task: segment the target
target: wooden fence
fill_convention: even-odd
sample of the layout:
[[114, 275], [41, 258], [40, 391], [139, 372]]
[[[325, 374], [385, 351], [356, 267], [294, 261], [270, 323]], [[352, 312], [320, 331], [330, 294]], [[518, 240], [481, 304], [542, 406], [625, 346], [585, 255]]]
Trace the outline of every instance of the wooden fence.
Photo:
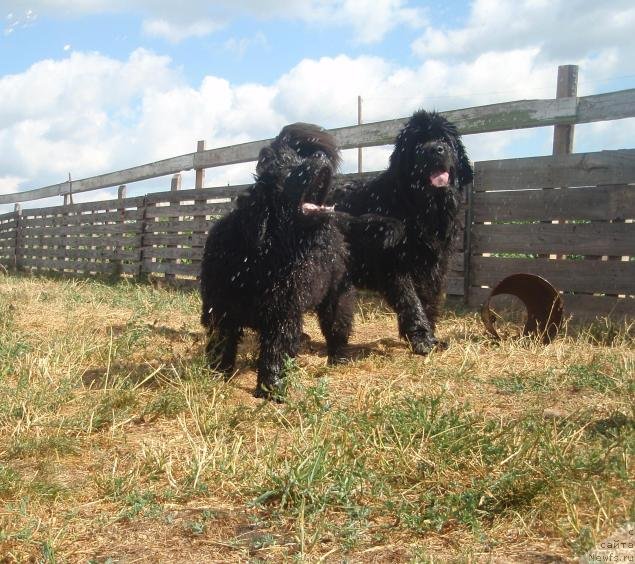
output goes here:
[[[515, 272], [533, 272], [544, 276], [565, 293], [567, 311], [583, 318], [598, 315], [635, 315], [635, 223], [635, 150], [570, 155], [573, 124], [635, 117], [635, 89], [578, 98], [568, 86], [553, 100], [530, 100], [444, 112], [466, 134], [555, 125], [554, 156], [475, 163], [475, 180], [467, 199], [463, 225], [448, 279], [448, 294], [462, 296], [471, 305], [477, 305], [500, 278]], [[159, 276], [174, 284], [195, 285], [205, 239], [211, 221], [230, 210], [243, 186], [203, 188], [204, 168], [254, 160], [266, 140], [207, 151], [200, 141], [197, 152], [100, 176], [0, 197], [0, 203], [16, 203], [16, 211], [0, 216], [0, 264], [21, 269], [118, 276]], [[171, 190], [127, 199], [122, 185], [117, 199], [72, 205], [69, 195], [196, 168], [196, 190], [180, 190], [180, 175], [173, 176]], [[407, 118], [332, 130], [342, 148], [365, 147], [391, 143]], [[21, 210], [18, 203], [54, 195], [65, 196], [65, 205]], [[370, 177], [376, 172], [338, 176], [337, 182]], [[561, 67], [559, 77], [571, 78], [574, 67]], [[570, 86], [576, 80], [562, 81]]]
[[[233, 208], [235, 197], [245, 186], [154, 193], [140, 197], [22, 210], [0, 216], [0, 262], [20, 270], [55, 271], [70, 274], [103, 274], [114, 277], [160, 275], [176, 285], [196, 285], [205, 241], [211, 222]], [[452, 294], [463, 295], [464, 288], [463, 264], [464, 260], [463, 242], [464, 236], [462, 230], [457, 240], [457, 251], [451, 266], [448, 291]], [[338, 181], [343, 183], [360, 175], [341, 175]]]
[[476, 307], [490, 291], [483, 286], [491, 287], [507, 275], [522, 272], [541, 275], [563, 292], [567, 312], [579, 318], [591, 318], [597, 315], [635, 315], [635, 149], [593, 153], [480, 162], [475, 164], [475, 178], [469, 213], [471, 217], [470, 242], [466, 280], [468, 304]]
[[[495, 283], [511, 273], [528, 272], [542, 275], [564, 293], [568, 313], [584, 318], [600, 315], [635, 315], [635, 149], [594, 153], [481, 162], [475, 163], [475, 178], [466, 212], [469, 229], [459, 235], [457, 252], [452, 260], [447, 293], [464, 297], [471, 306], [478, 306]], [[233, 200], [244, 186], [154, 193], [146, 196], [17, 211], [0, 216], [0, 261], [9, 266], [38, 271], [55, 271], [67, 273], [140, 276], [159, 275], [176, 284], [195, 285], [207, 231], [211, 222], [234, 207]], [[360, 176], [356, 174], [339, 177], [338, 182], [345, 182]]]

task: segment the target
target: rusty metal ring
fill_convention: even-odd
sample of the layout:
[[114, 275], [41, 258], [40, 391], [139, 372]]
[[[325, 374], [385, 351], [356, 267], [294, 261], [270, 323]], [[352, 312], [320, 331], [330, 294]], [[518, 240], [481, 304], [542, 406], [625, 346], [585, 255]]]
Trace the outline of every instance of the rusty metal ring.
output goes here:
[[513, 295], [523, 302], [527, 312], [527, 318], [522, 334], [539, 336], [545, 344], [551, 342], [556, 336], [562, 324], [564, 309], [564, 303], [562, 297], [554, 287], [545, 279], [534, 274], [518, 273], [507, 277], [500, 281], [493, 289], [481, 308], [481, 317], [488, 332], [499, 341], [500, 337], [494, 326], [495, 316], [490, 308], [490, 299], [501, 294]]

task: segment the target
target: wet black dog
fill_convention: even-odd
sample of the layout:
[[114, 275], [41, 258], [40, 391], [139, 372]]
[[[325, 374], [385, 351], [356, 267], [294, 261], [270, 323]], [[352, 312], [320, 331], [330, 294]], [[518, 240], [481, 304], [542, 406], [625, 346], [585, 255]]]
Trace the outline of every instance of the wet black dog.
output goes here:
[[463, 187], [472, 181], [473, 171], [456, 127], [439, 114], [420, 110], [411, 117], [397, 138], [388, 169], [368, 183], [346, 186], [333, 193], [336, 209], [355, 216], [354, 220], [341, 226], [350, 244], [352, 274], [355, 285], [380, 292], [397, 314], [400, 334], [407, 339], [416, 354], [427, 354], [438, 342], [433, 334], [441, 305], [444, 283], [458, 225], [457, 219]]
[[244, 326], [260, 332], [260, 351], [256, 397], [279, 397], [283, 391], [285, 361], [296, 356], [301, 336], [303, 312], [316, 309], [325, 338], [330, 362], [338, 360], [350, 334], [354, 303], [354, 290], [348, 276], [348, 249], [340, 232], [333, 224], [329, 210], [322, 205], [331, 187], [332, 177], [340, 162], [339, 152], [331, 135], [315, 125], [299, 123], [285, 126], [276, 139], [260, 153], [255, 184], [237, 202], [237, 208], [212, 226], [207, 239], [203, 257], [201, 279], [202, 313], [201, 321], [208, 331], [207, 353], [210, 366], [231, 374], [235, 363], [237, 348]]

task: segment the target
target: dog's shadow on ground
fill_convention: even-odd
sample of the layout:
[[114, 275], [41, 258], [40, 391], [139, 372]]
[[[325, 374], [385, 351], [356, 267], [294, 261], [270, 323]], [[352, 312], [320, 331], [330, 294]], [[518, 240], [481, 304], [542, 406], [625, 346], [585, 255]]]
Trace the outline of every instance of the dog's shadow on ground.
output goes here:
[[[107, 365], [90, 367], [83, 372], [81, 379], [85, 387], [93, 389], [116, 386], [124, 382], [129, 386], [142, 386], [150, 388], [157, 388], [172, 380], [179, 380], [182, 372], [178, 367], [191, 364], [199, 364], [204, 354], [204, 333], [191, 331], [155, 324], [145, 324], [144, 328], [155, 334], [177, 342], [189, 341], [185, 354], [173, 354], [145, 362], [128, 362], [116, 359]], [[210, 369], [209, 378], [229, 381], [238, 389], [251, 393], [250, 382], [244, 379], [244, 375], [252, 375], [257, 370], [258, 342], [257, 334], [246, 334], [240, 347], [240, 357], [234, 372], [226, 377]], [[347, 345], [344, 350], [342, 364], [362, 360], [372, 356], [389, 357], [397, 351], [402, 352], [408, 349], [408, 345], [402, 341], [392, 338], [381, 338], [371, 341]], [[302, 334], [299, 355], [313, 355], [325, 359], [327, 355], [326, 343], [322, 340], [311, 338], [308, 334]], [[114, 335], [125, 332], [126, 326], [112, 326]]]
[[[383, 338], [363, 343], [349, 344], [344, 348], [343, 354], [344, 362], [352, 362], [362, 360], [368, 357], [375, 356], [380, 356], [387, 357], [393, 355], [393, 349], [398, 349], [400, 352], [408, 349], [408, 345], [402, 341], [392, 338]], [[327, 356], [326, 342], [319, 340], [313, 340], [308, 334], [303, 334], [299, 354], [313, 354], [323, 358]]]
[[[171, 350], [166, 354], [158, 354], [154, 352], [144, 361], [135, 361], [122, 358], [113, 358], [105, 365], [88, 367], [81, 376], [82, 383], [88, 388], [116, 387], [121, 384], [132, 386], [158, 387], [167, 381], [179, 379], [181, 372], [180, 367], [196, 363], [198, 358], [202, 353], [204, 337], [201, 331], [191, 331], [184, 328], [175, 328], [155, 323], [144, 323], [134, 327], [147, 335], [166, 338], [184, 349], [182, 353], [178, 353]], [[114, 337], [122, 335], [131, 329], [130, 324], [114, 324], [110, 328]]]

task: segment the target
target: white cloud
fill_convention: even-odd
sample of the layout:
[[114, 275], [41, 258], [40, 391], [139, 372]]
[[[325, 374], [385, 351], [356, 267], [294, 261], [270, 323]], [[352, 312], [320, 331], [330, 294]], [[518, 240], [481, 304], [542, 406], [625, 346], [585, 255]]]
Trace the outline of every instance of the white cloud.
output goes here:
[[445, 29], [428, 25], [423, 35], [413, 43], [413, 52], [422, 57], [471, 59], [487, 52], [501, 52], [520, 49], [537, 48], [537, 61], [558, 61], [562, 64], [600, 56], [607, 50], [619, 45], [624, 56], [621, 62], [634, 69], [635, 63], [630, 55], [635, 49], [635, 35], [632, 31], [635, 26], [635, 6], [631, 0], [614, 0], [607, 4], [589, 0], [475, 0], [472, 4], [467, 25], [463, 28]]
[[21, 177], [15, 176], [0, 176], [0, 194], [6, 194], [13, 193], [17, 192], [20, 184], [26, 179]]
[[[218, 0], [212, 3], [205, 0], [189, 0], [186, 5], [168, 0], [33, 0], [30, 4], [33, 9], [45, 13], [54, 13], [56, 17], [73, 16], [84, 14], [130, 12], [143, 14], [143, 32], [175, 42], [191, 37], [199, 37], [211, 34], [228, 20], [236, 17], [251, 16], [263, 19], [277, 19], [299, 21], [312, 25], [332, 25], [352, 28], [354, 40], [359, 43], [371, 43], [382, 40], [386, 34], [401, 25], [416, 27], [424, 24], [422, 9], [409, 6], [409, 0], [309, 0], [291, 3], [286, 0]], [[23, 4], [22, 0], [5, 0], [6, 9], [19, 9]]]
[[144, 33], [148, 35], [162, 38], [173, 43], [178, 43], [188, 38], [195, 37], [203, 37], [212, 33], [221, 28], [222, 24], [211, 19], [205, 19], [197, 21], [184, 23], [178, 23], [164, 19], [151, 19], [143, 21], [142, 28]]
[[334, 7], [334, 12], [331, 19], [335, 21], [339, 12], [341, 22], [348, 22], [354, 27], [356, 39], [359, 43], [373, 43], [382, 40], [386, 34], [402, 24], [409, 27], [420, 27], [424, 25], [425, 19], [421, 9], [407, 7], [405, 2], [401, 0], [345, 0], [342, 4]]
[[52, 181], [58, 182], [71, 171], [75, 177], [95, 174], [114, 164], [113, 157], [125, 143], [129, 122], [137, 119], [135, 108], [150, 89], [166, 90], [179, 81], [179, 74], [169, 67], [169, 59], [141, 50], [135, 50], [126, 61], [120, 61], [92, 53], [73, 53], [66, 59], [40, 61], [21, 74], [0, 76], [0, 99], [4, 100], [0, 108], [0, 170], [11, 175], [39, 179], [38, 183]]
[[267, 49], [269, 46], [266, 36], [262, 32], [258, 32], [252, 36], [237, 38], [233, 37], [229, 39], [223, 44], [223, 48], [227, 51], [233, 54], [239, 58], [243, 58], [247, 51], [252, 48], [262, 48]]

